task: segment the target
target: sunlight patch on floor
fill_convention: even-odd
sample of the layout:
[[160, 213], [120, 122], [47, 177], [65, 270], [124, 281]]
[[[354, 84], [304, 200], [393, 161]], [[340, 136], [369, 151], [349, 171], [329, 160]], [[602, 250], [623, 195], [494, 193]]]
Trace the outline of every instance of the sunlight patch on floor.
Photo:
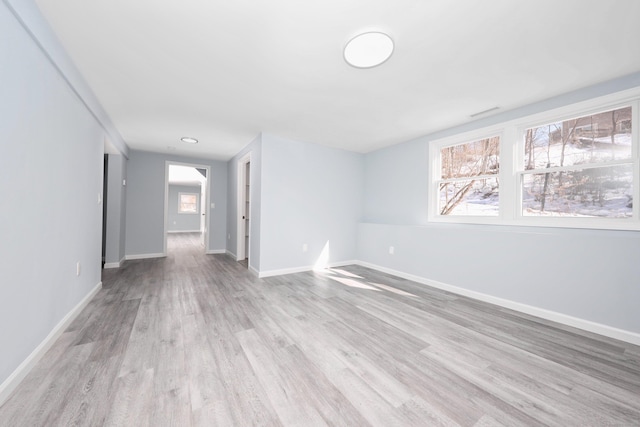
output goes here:
[[417, 295], [412, 294], [393, 287], [386, 285], [377, 283], [369, 282], [372, 285], [376, 287], [381, 288], [390, 292], [395, 293], [399, 295], [414, 297], [417, 297]]
[[366, 284], [360, 281], [354, 279], [339, 277], [330, 277], [331, 279], [350, 287], [358, 288], [376, 291], [380, 291], [380, 289], [374, 287]]
[[363, 277], [349, 272], [345, 270], [334, 268], [332, 268], [331, 271], [338, 273], [344, 276], [350, 277], [352, 278], [363, 279]]

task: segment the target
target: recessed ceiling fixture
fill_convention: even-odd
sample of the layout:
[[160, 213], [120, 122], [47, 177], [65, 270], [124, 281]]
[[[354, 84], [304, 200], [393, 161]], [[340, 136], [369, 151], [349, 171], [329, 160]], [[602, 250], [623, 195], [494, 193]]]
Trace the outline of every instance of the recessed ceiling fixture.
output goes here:
[[351, 39], [346, 45], [344, 49], [344, 57], [347, 63], [352, 66], [358, 68], [371, 68], [380, 65], [389, 59], [393, 52], [394, 48], [394, 42], [387, 34], [380, 32], [366, 32]]
[[182, 137], [181, 140], [183, 142], [191, 144], [196, 144], [199, 142], [198, 139], [191, 137]]

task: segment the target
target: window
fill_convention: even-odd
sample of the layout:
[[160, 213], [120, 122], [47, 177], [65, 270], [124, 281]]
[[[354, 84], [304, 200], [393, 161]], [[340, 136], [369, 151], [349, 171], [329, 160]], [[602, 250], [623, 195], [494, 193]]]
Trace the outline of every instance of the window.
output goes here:
[[179, 192], [178, 209], [178, 213], [187, 214], [198, 214], [198, 193], [185, 193]]
[[430, 164], [429, 185], [429, 220], [447, 222], [640, 230], [640, 210], [634, 200], [640, 199], [640, 144], [638, 140], [640, 87], [631, 90], [482, 129], [430, 142], [429, 147]]
[[632, 131], [631, 126], [620, 129], [619, 123], [632, 117], [632, 106], [624, 107], [526, 129], [524, 141], [524, 170], [521, 174], [522, 195], [521, 214], [527, 216], [568, 216], [618, 218], [632, 218], [633, 184]]
[[441, 168], [440, 179], [438, 183], [439, 193], [439, 215], [486, 215], [493, 216], [498, 215], [499, 203], [499, 159], [500, 137], [494, 136], [470, 142], [445, 147], [440, 150]]

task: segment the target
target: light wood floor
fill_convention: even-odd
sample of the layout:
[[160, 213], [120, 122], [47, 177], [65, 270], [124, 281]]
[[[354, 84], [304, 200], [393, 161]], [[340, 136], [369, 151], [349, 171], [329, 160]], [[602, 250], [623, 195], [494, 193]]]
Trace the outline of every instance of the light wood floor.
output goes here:
[[167, 259], [129, 261], [121, 269], [104, 271], [104, 287], [0, 409], [0, 426], [116, 425], [127, 426], [243, 426], [266, 425], [307, 426], [326, 425], [363, 426], [539, 426], [640, 426], [640, 348], [520, 314], [356, 266], [334, 269], [322, 274], [306, 273], [259, 279], [225, 255], [204, 255], [202, 246], [188, 244], [189, 236], [172, 235]]

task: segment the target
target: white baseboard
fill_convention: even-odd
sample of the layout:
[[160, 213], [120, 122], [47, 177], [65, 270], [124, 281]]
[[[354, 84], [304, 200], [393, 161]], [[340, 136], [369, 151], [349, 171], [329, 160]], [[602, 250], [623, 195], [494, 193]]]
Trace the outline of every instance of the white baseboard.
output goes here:
[[42, 342], [36, 348], [13, 372], [0, 386], [0, 406], [8, 399], [11, 394], [20, 383], [28, 374], [42, 357], [51, 347], [67, 328], [100, 290], [102, 287], [102, 282], [100, 282], [59, 322]]
[[[259, 272], [258, 275], [259, 278], [263, 278], [281, 275], [297, 273], [315, 270], [315, 266], [305, 266], [303, 267], [299, 267], [283, 269], [263, 271]], [[358, 264], [358, 261], [353, 260], [351, 261], [343, 261], [331, 263], [327, 266], [330, 268], [339, 267], [349, 265]]]
[[207, 249], [206, 254], [224, 254], [229, 253], [224, 249], [215, 249], [213, 250], [208, 250]]
[[166, 254], [162, 253], [151, 253], [149, 254], [138, 254], [126, 255], [125, 258], [127, 260], [133, 260], [146, 259], [159, 258], [166, 257]]
[[168, 230], [167, 233], [169, 234], [188, 233], [201, 233], [201, 230]]
[[258, 272], [258, 277], [261, 278], [271, 277], [276, 276], [304, 272], [309, 271], [313, 269], [313, 267], [298, 267], [296, 268], [291, 268], [275, 270], [263, 271]]
[[391, 269], [362, 261], [357, 261], [353, 263], [369, 268], [429, 286], [453, 293], [496, 305], [544, 319], [580, 329], [640, 346], [640, 334], [597, 323], [591, 321], [517, 302], [466, 289]]
[[103, 267], [105, 269], [120, 268], [124, 262], [125, 261], [125, 257], [123, 257], [119, 262], [111, 263], [105, 263]]
[[260, 274], [258, 270], [257, 270], [253, 267], [249, 265], [248, 268], [248, 270], [259, 278], [260, 278]]

